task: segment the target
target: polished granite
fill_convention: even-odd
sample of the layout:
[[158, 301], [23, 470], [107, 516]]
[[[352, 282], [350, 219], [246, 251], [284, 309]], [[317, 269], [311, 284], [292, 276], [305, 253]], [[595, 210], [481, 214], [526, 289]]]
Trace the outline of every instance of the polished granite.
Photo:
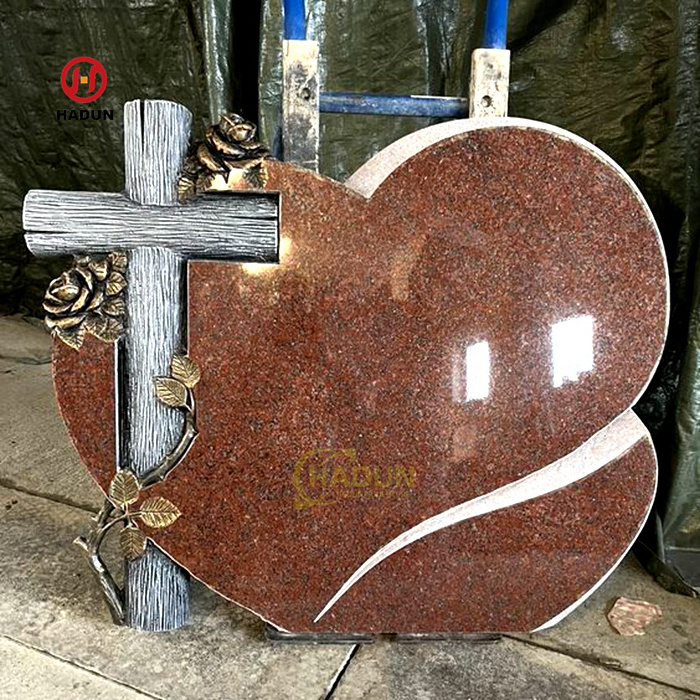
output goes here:
[[[203, 582], [280, 627], [297, 632], [451, 632], [526, 631], [542, 625], [579, 599], [619, 560], [645, 519], [655, 489], [655, 456], [647, 437], [597, 472], [554, 493], [441, 530], [386, 559], [357, 584], [317, 624], [312, 621], [341, 584], [378, 548], [424, 519], [539, 470], [576, 449], [634, 403], [656, 366], [665, 338], [668, 278], [656, 228], [638, 194], [610, 163], [576, 141], [543, 128], [503, 127], [470, 131], [432, 144], [398, 165], [367, 199], [346, 187], [288, 165], [270, 162], [267, 189], [283, 193], [280, 265], [189, 263], [189, 352], [202, 367], [203, 379], [196, 389], [201, 437], [185, 462], [158, 491], [176, 503], [184, 515], [167, 530], [153, 534], [155, 541]], [[61, 409], [82, 459], [104, 488], [114, 471], [113, 349], [90, 340], [80, 353], [58, 346], [55, 353], [56, 386]]]

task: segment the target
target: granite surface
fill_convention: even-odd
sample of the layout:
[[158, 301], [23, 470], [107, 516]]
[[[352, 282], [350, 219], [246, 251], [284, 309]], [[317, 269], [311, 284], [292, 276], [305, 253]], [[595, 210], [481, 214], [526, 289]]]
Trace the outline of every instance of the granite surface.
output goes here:
[[[189, 352], [204, 370], [196, 391], [201, 438], [172, 479], [156, 489], [175, 502], [184, 514], [172, 527], [153, 536], [159, 545], [209, 586], [283, 628], [294, 631], [385, 632], [527, 631], [544, 623], [579, 598], [614, 565], [635, 536], [653, 497], [656, 461], [647, 439], [595, 474], [556, 493], [443, 530], [390, 557], [357, 584], [317, 625], [312, 620], [330, 597], [363, 561], [389, 540], [428, 517], [522, 477], [571, 452], [635, 402], [655, 367], [666, 335], [666, 269], [655, 227], [638, 196], [611, 166], [572, 141], [535, 129], [500, 128], [471, 132], [430, 146], [398, 167], [368, 201], [336, 183], [283, 164], [270, 163], [268, 189], [283, 193], [280, 265], [189, 264]], [[114, 426], [112, 349], [89, 341], [80, 353], [57, 347], [54, 373], [60, 406], [82, 459], [104, 488], [113, 472]]]

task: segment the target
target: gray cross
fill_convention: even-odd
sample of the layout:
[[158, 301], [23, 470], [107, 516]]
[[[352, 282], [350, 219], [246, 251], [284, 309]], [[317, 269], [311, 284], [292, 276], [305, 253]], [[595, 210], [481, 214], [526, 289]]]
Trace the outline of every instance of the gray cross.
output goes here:
[[[275, 262], [278, 255], [278, 205], [276, 197], [256, 194], [204, 197], [185, 204], [178, 203], [176, 185], [180, 168], [188, 146], [192, 116], [182, 105], [165, 101], [137, 100], [124, 104], [126, 185], [124, 193], [85, 193], [33, 190], [25, 197], [23, 219], [28, 248], [37, 256], [106, 253], [117, 250], [128, 251], [127, 330], [117, 348], [119, 373], [115, 403], [123, 408], [115, 458], [118, 466], [129, 466], [142, 478], [169, 452], [182, 433], [182, 415], [155, 400], [153, 376], [168, 374], [171, 357], [182, 349], [186, 300], [183, 296], [186, 260], [195, 259]], [[139, 629], [159, 632], [185, 625], [189, 615], [188, 575], [152, 545], [144, 555], [129, 565], [126, 586], [126, 623]]]

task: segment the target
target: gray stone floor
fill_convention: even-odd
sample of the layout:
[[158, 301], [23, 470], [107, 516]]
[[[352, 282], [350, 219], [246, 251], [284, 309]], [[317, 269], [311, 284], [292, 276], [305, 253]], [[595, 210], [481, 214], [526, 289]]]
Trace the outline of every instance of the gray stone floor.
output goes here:
[[[0, 318], [0, 698], [102, 700], [149, 698], [207, 699], [402, 700], [459, 699], [463, 700], [660, 699], [700, 698], [700, 601], [670, 594], [658, 587], [630, 556], [610, 579], [584, 606], [553, 630], [534, 635], [513, 635], [489, 644], [443, 642], [400, 644], [387, 640], [364, 646], [283, 644], [266, 642], [262, 624], [252, 615], [195, 583], [193, 594], [194, 619], [189, 627], [168, 635], [146, 635], [112, 625], [92, 577], [72, 540], [88, 526], [90, 516], [100, 502], [99, 492], [81, 466], [64, 430], [52, 395], [48, 338], [39, 327], [16, 318]], [[660, 604], [664, 617], [641, 637], [621, 638], [610, 629], [604, 615], [612, 600], [622, 594]]]

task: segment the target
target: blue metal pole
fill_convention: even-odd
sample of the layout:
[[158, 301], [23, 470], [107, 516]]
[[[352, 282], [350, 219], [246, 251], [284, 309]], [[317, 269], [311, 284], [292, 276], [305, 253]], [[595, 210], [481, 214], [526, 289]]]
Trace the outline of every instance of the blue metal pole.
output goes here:
[[487, 0], [483, 39], [482, 44], [482, 48], [506, 49], [508, 14], [508, 0]]
[[468, 116], [468, 100], [464, 98], [448, 97], [378, 95], [359, 93], [321, 93], [319, 99], [319, 111], [323, 113], [361, 114], [398, 116], [448, 117], [452, 118]]
[[306, 40], [306, 23], [305, 0], [284, 0], [283, 6], [284, 14], [284, 38], [288, 40]]

